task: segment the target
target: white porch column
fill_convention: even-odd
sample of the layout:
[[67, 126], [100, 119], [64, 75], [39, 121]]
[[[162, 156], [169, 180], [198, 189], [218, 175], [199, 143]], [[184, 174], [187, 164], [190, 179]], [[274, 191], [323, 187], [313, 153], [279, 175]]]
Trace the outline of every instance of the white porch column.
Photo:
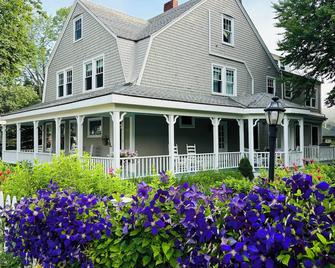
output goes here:
[[83, 146], [84, 148], [83, 139], [83, 127], [85, 116], [76, 116], [77, 126], [77, 149], [79, 157], [82, 157], [83, 155]]
[[4, 154], [6, 150], [6, 125], [2, 125], [2, 159], [4, 159]]
[[120, 144], [121, 140], [120, 133], [120, 124], [123, 120], [126, 113], [122, 113], [122, 115], [119, 111], [115, 111], [110, 113], [111, 117], [113, 121], [113, 148], [114, 168], [116, 169], [120, 169]]
[[213, 143], [214, 161], [214, 167], [216, 171], [219, 167], [219, 126], [221, 119], [220, 119], [216, 117], [215, 118], [211, 118], [211, 120], [213, 127]]
[[38, 133], [39, 121], [34, 121], [33, 124], [33, 133], [34, 149], [34, 158], [36, 158], [38, 153]]
[[254, 120], [249, 118], [248, 121], [248, 134], [249, 152], [249, 159], [250, 163], [254, 170], [254, 130]]
[[283, 124], [284, 132], [284, 149], [285, 167], [288, 167], [290, 165], [289, 156], [289, 120], [287, 116], [284, 116]]
[[237, 119], [237, 120], [239, 127], [239, 133], [240, 149], [240, 153], [243, 154], [244, 154], [245, 147], [244, 140], [244, 120], [242, 119]]
[[165, 118], [168, 125], [168, 129], [169, 145], [168, 143], [169, 149], [169, 166], [170, 172], [174, 173], [175, 169], [175, 153], [174, 155], [175, 138], [174, 127], [176, 122], [178, 118], [178, 116], [170, 115], [164, 115]]
[[299, 120], [299, 138], [300, 144], [301, 156], [302, 154], [301, 159], [301, 165], [303, 165], [304, 153], [304, 120], [303, 118]]
[[61, 152], [61, 120], [63, 119], [59, 118], [55, 118], [55, 128], [56, 132], [55, 147], [55, 152], [57, 156], [59, 156]]
[[22, 124], [18, 123], [16, 125], [16, 153], [17, 161], [19, 161], [19, 155], [21, 151], [21, 125]]

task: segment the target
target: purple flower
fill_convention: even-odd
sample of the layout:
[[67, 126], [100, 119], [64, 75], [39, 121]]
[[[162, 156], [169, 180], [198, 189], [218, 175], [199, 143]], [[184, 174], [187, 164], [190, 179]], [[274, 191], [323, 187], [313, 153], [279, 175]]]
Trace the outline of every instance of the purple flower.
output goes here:
[[162, 171], [158, 174], [160, 175], [160, 179], [163, 183], [167, 184], [165, 183], [168, 183], [169, 177], [169, 175], [167, 175], [166, 171]]
[[145, 182], [140, 182], [142, 183], [139, 183], [137, 187], [138, 189], [137, 193], [140, 198], [144, 199], [148, 199], [149, 195], [149, 193], [152, 189], [152, 188], [148, 186]]
[[328, 190], [329, 186], [329, 184], [323, 181], [324, 182], [320, 182], [317, 186], [316, 184], [316, 188], [322, 190], [320, 191], [324, 191]]

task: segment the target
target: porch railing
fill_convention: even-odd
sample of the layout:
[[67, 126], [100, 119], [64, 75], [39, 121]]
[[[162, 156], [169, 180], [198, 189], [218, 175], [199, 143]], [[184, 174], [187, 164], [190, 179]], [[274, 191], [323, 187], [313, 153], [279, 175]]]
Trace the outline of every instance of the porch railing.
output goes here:
[[192, 154], [176, 155], [175, 158], [175, 174], [185, 173], [189, 173], [201, 171], [213, 170], [215, 167], [215, 154], [213, 153], [207, 153], [203, 154]]
[[219, 164], [218, 168], [221, 169], [238, 168], [240, 161], [243, 155], [242, 153], [238, 152], [226, 152], [222, 153], [219, 153], [219, 157], [218, 160]]
[[304, 147], [304, 158], [309, 161], [311, 160], [320, 161], [331, 161], [335, 160], [335, 147], [319, 146], [308, 146]]

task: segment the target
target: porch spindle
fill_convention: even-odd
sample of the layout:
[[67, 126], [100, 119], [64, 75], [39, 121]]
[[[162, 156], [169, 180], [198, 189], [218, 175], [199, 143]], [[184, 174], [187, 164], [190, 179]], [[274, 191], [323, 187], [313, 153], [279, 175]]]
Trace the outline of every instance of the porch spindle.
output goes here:
[[303, 118], [299, 120], [299, 142], [301, 154], [301, 163], [299, 164], [303, 165], [304, 153], [304, 120]]
[[[85, 116], [76, 116], [77, 126], [77, 148], [79, 157], [82, 157], [83, 155], [83, 146], [84, 148], [83, 141], [83, 128]], [[70, 145], [71, 147], [71, 144]]]
[[21, 150], [21, 125], [22, 124], [18, 123], [16, 125], [17, 129], [16, 127], [17, 132], [16, 143], [17, 159], [17, 161], [19, 161], [19, 157]]
[[213, 127], [213, 143], [214, 161], [214, 169], [217, 170], [218, 170], [219, 164], [219, 127], [221, 119], [220, 119], [216, 117], [215, 118], [211, 118], [211, 120]]
[[111, 117], [113, 121], [113, 149], [114, 167], [115, 169], [119, 169], [121, 168], [120, 161], [120, 141], [121, 143], [120, 134], [120, 124], [123, 120], [126, 113], [122, 113], [121, 115], [120, 111], [115, 111], [110, 113]]
[[61, 118], [55, 118], [56, 137], [55, 146], [55, 152], [57, 156], [59, 156], [61, 151]]
[[289, 167], [290, 166], [289, 157], [289, 120], [287, 116], [285, 116], [283, 121], [284, 133], [284, 159], [285, 167]]
[[252, 167], [254, 170], [254, 130], [253, 132], [254, 126], [254, 120], [250, 118], [248, 120], [248, 134], [249, 152], [249, 160]]
[[176, 122], [178, 118], [178, 116], [170, 115], [164, 115], [165, 118], [168, 125], [169, 144], [169, 168], [172, 173], [176, 172], [175, 171], [175, 154], [174, 150], [175, 142], [175, 138], [174, 127]]
[[37, 158], [38, 150], [38, 131], [39, 121], [34, 121], [33, 124], [33, 134], [34, 140], [33, 138], [34, 142], [34, 158]]

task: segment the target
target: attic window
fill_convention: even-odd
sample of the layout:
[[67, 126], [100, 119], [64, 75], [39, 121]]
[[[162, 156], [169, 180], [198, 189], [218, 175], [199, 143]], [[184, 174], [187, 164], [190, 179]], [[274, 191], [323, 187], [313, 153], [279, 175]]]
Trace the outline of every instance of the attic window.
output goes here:
[[222, 41], [225, 45], [226, 44], [233, 46], [234, 44], [234, 20], [233, 18], [229, 16], [223, 15], [222, 20]]
[[276, 82], [274, 77], [267, 76], [266, 79], [267, 93], [269, 94], [273, 94], [274, 96], [276, 92], [275, 90], [276, 86]]
[[82, 39], [82, 35], [83, 23], [82, 15], [74, 19], [73, 24], [74, 38], [74, 42], [78, 41]]

